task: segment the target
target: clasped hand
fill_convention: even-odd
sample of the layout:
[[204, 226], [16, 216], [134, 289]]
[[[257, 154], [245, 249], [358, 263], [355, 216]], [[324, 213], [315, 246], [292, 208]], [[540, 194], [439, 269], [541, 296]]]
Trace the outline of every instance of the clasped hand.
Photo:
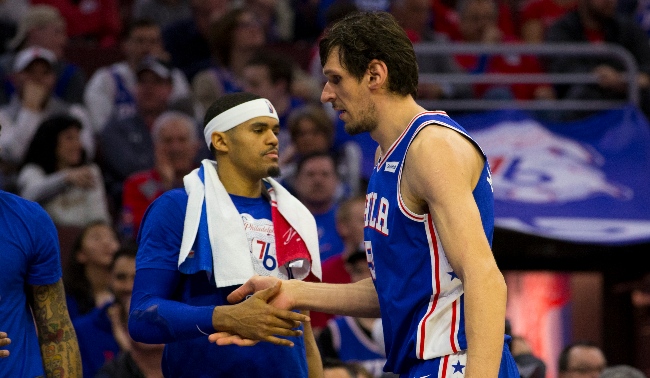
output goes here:
[[221, 345], [253, 346], [260, 341], [264, 341], [279, 345], [292, 347], [294, 343], [289, 340], [278, 336], [290, 336], [297, 337], [302, 335], [302, 331], [296, 329], [302, 323], [310, 320], [308, 316], [292, 311], [295, 302], [284, 288], [282, 281], [274, 277], [268, 277], [254, 276], [243, 285], [231, 293], [227, 298], [230, 303], [238, 303], [230, 306], [216, 306], [213, 316], [213, 324], [219, 332], [209, 335], [209, 341]]

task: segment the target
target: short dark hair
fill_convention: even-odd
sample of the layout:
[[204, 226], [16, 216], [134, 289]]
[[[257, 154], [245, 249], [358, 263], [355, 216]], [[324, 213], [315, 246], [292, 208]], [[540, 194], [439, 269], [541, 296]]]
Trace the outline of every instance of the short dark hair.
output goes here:
[[415, 99], [417, 95], [418, 75], [418, 68], [415, 54], [412, 44], [405, 32], [390, 13], [384, 12], [355, 12], [346, 16], [327, 29], [319, 44], [319, 52], [322, 66], [324, 66], [332, 50], [338, 47], [340, 64], [354, 77], [360, 80], [366, 72], [369, 64], [373, 59], [377, 59], [385, 63], [388, 69], [388, 91], [404, 96], [410, 95]]
[[269, 72], [270, 81], [274, 84], [283, 79], [286, 83], [286, 89], [289, 93], [293, 80], [293, 71], [294, 65], [292, 61], [284, 56], [276, 52], [267, 50], [258, 50], [255, 54], [246, 64], [246, 66], [263, 66], [267, 68]]
[[335, 127], [332, 121], [322, 106], [313, 104], [307, 104], [300, 107], [296, 108], [290, 113], [287, 121], [287, 125], [292, 139], [294, 141], [298, 134], [299, 130], [299, 124], [303, 119], [307, 119], [313, 122], [319, 132], [323, 133], [332, 145], [334, 142]]
[[130, 258], [135, 259], [137, 255], [137, 247], [135, 242], [127, 241], [122, 244], [121, 248], [117, 250], [113, 257], [110, 265], [110, 269], [113, 269], [117, 260], [122, 257], [126, 257]]
[[[237, 92], [235, 93], [226, 94], [220, 97], [206, 110], [203, 126], [204, 129], [211, 120], [220, 114], [234, 107], [253, 100], [259, 99], [262, 97], [246, 92]], [[213, 154], [216, 154], [214, 147], [210, 144], [210, 150]]]
[[601, 348], [591, 341], [585, 340], [580, 340], [571, 343], [565, 346], [562, 350], [559, 355], [558, 362], [558, 372], [567, 372], [569, 368], [569, 355], [572, 349], [576, 347], [580, 347], [595, 348], [599, 349]]
[[355, 371], [350, 364], [338, 359], [333, 358], [329, 357], [325, 357], [322, 359], [323, 365], [323, 369], [329, 369], [342, 368], [346, 370], [351, 378], [353, 378], [356, 376]]
[[[59, 134], [64, 131], [70, 128], [82, 129], [82, 125], [79, 120], [66, 114], [58, 114], [50, 117], [44, 120], [38, 128], [29, 146], [23, 162], [23, 164], [35, 164], [42, 168], [46, 174], [54, 173], [57, 169], [57, 159], [56, 154]], [[86, 152], [82, 148], [82, 158], [79, 165], [86, 164]]]

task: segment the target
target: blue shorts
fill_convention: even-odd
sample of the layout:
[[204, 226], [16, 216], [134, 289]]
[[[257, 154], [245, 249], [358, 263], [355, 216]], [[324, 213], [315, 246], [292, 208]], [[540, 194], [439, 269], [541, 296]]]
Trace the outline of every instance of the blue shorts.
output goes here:
[[[422, 362], [411, 367], [408, 373], [401, 374], [399, 378], [464, 378], [467, 354], [465, 350], [457, 353]], [[506, 336], [503, 348], [499, 373], [498, 378], [521, 378], [516, 364], [510, 352], [509, 347], [510, 336]]]

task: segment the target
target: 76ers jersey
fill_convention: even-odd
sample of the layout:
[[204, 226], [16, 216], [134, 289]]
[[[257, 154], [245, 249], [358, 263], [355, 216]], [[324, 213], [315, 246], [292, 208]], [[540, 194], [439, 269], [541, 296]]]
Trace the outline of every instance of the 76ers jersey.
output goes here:
[[[449, 264], [430, 214], [415, 214], [404, 205], [399, 188], [405, 156], [412, 141], [423, 127], [445, 127], [455, 130], [471, 141], [480, 149], [465, 130], [443, 112], [425, 112], [416, 116], [402, 134], [385, 153], [378, 162], [369, 181], [365, 213], [365, 247], [368, 261], [380, 302], [387, 358], [386, 370], [403, 374], [420, 361], [452, 354], [467, 348], [464, 317], [464, 295], [462, 283]], [[485, 234], [491, 246], [493, 230], [493, 196], [487, 159], [473, 195], [479, 209]]]

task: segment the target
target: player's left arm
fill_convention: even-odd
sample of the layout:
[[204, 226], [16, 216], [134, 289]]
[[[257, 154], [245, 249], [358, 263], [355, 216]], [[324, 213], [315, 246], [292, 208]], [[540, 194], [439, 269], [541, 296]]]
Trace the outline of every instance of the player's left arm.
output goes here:
[[407, 203], [430, 213], [447, 257], [454, 271], [462, 281], [465, 294], [465, 307], [466, 335], [468, 344], [466, 378], [498, 376], [503, 344], [503, 338], [505, 325], [506, 289], [504, 278], [497, 266], [483, 229], [479, 211], [472, 194], [479, 178], [484, 164], [483, 156], [472, 143], [455, 131], [442, 127], [427, 127], [422, 130], [409, 149], [403, 169], [402, 186], [402, 196]]
[[67, 308], [63, 283], [60, 278], [56, 283], [49, 285], [31, 285], [31, 305], [37, 330], [43, 363], [47, 377], [82, 377], [82, 364], [76, 334], [69, 316]]

